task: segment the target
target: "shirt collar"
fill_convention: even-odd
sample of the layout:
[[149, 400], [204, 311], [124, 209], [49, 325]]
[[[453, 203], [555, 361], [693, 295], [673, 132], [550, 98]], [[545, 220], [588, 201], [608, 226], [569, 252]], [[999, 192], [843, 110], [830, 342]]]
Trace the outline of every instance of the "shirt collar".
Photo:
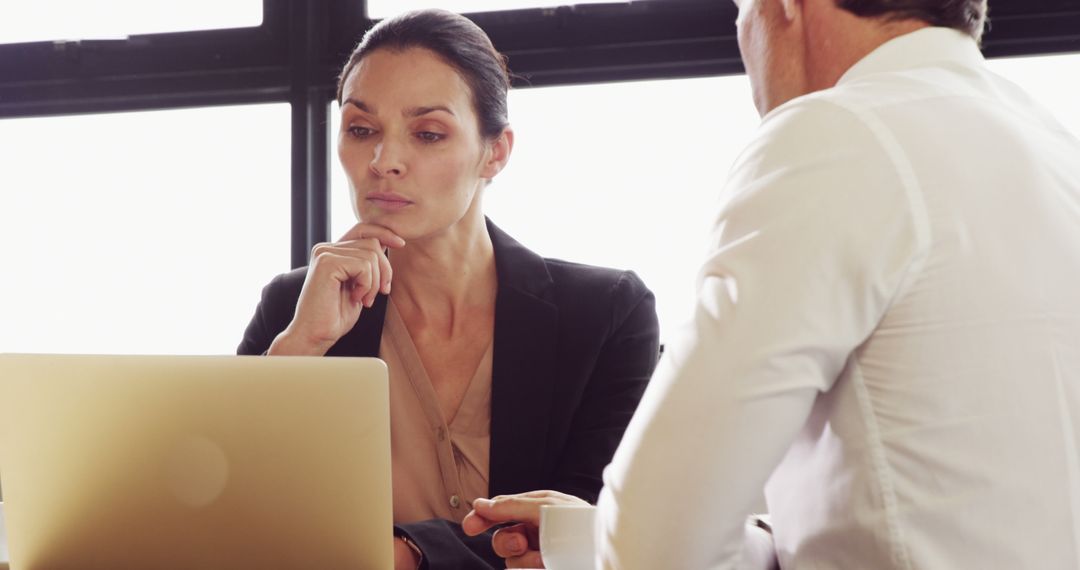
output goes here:
[[838, 81], [838, 85], [875, 73], [900, 71], [948, 61], [970, 66], [980, 66], [984, 59], [975, 40], [965, 33], [954, 29], [941, 27], [928, 27], [895, 38], [884, 43], [855, 64]]

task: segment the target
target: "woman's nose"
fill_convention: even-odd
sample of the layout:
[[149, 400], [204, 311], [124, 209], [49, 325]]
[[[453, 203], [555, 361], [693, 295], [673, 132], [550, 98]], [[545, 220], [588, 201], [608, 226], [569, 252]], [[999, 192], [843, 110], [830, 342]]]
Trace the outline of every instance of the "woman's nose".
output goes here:
[[384, 139], [375, 145], [374, 154], [370, 166], [371, 171], [379, 177], [399, 177], [405, 174], [405, 167], [400, 145]]

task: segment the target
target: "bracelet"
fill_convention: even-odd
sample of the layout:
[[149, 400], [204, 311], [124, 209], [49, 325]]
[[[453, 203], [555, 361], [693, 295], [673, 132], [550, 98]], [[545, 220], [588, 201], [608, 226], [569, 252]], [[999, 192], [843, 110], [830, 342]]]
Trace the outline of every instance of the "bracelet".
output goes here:
[[407, 546], [417, 555], [418, 559], [417, 569], [421, 568], [424, 558], [423, 553], [417, 544], [413, 541], [406, 535], [403, 534], [396, 537], [403, 541], [406, 546]]

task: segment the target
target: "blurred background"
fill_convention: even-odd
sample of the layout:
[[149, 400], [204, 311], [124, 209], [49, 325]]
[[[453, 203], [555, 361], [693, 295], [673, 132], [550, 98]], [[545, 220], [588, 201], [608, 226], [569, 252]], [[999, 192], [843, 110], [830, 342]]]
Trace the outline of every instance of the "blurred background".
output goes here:
[[[501, 227], [541, 255], [635, 270], [657, 295], [663, 342], [691, 313], [696, 275], [728, 169], [758, 123], [734, 39], [735, 6], [728, 0], [648, 0], [553, 6], [543, 0], [38, 0], [4, 1], [0, 27], [0, 352], [232, 354], [267, 282], [276, 274], [305, 263], [311, 244], [340, 236], [354, 222], [346, 182], [335, 157], [338, 108], [333, 99], [336, 76], [352, 47], [375, 20], [410, 8], [441, 7], [467, 14], [488, 32], [516, 75], [509, 116], [517, 135], [512, 161], [487, 192], [486, 212]], [[1076, 134], [1080, 128], [1080, 0], [991, 0], [991, 26], [983, 46], [994, 70], [1027, 88]]]

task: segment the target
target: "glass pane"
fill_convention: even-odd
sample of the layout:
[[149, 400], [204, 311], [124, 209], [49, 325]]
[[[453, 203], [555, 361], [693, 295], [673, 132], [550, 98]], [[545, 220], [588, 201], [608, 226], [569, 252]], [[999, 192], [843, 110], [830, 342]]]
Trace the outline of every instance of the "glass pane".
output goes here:
[[288, 104], [263, 105], [9, 120], [0, 121], [0, 156], [12, 157], [0, 171], [0, 301], [0, 352], [233, 354], [264, 286], [274, 274], [289, 270], [290, 196], [290, 112]]
[[1080, 99], [1080, 82], [1069, 79], [1080, 77], [1080, 54], [1000, 59], [988, 60], [991, 69], [1019, 85], [1050, 110], [1064, 126], [1076, 136], [1080, 136], [1080, 108], [1077, 104]]
[[[523, 89], [510, 92], [510, 113], [515, 132], [515, 148], [510, 163], [487, 190], [485, 210], [497, 225], [541, 255], [586, 263], [636, 270], [657, 296], [663, 340], [693, 313], [696, 273], [705, 256], [708, 234], [728, 169], [759, 123], [745, 75], [728, 77]], [[336, 164], [332, 173], [332, 234], [339, 237], [354, 221], [344, 175]], [[336, 108], [332, 113], [334, 134], [338, 127]]]
[[377, 19], [416, 9], [441, 8], [460, 13], [467, 13], [499, 11], [528, 8], [547, 7], [587, 3], [593, 4], [602, 3], [625, 3], [627, 0], [589, 0], [585, 1], [565, 0], [368, 0], [367, 9], [369, 17]]
[[179, 2], [172, 0], [36, 0], [18, 3], [18, 9], [8, 9], [0, 20], [0, 43], [13, 43], [54, 40], [99, 39], [122, 39], [129, 35], [183, 31], [260, 26], [262, 22], [262, 0], [186, 0]]

